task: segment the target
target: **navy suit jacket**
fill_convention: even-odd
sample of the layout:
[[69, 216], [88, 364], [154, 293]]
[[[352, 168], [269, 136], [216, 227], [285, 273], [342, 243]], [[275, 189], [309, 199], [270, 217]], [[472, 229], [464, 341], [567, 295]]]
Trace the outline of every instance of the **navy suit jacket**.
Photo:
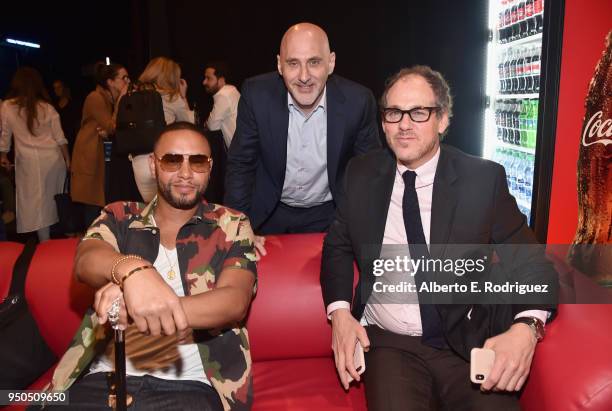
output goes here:
[[[276, 71], [248, 79], [244, 82], [239, 103], [236, 130], [228, 154], [224, 205], [244, 212], [249, 218], [255, 231], [269, 217], [279, 202], [285, 178], [289, 116], [287, 90], [282, 78]], [[328, 78], [326, 91], [327, 101], [327, 167], [330, 191], [335, 197], [349, 159], [358, 154], [362, 154], [380, 146], [376, 114], [376, 102], [370, 90], [356, 83], [333, 74]]]

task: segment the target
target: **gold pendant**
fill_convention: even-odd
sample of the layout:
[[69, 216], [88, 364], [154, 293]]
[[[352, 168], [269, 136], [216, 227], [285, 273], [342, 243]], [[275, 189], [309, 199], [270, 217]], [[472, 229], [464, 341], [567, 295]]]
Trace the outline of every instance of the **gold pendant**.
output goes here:
[[168, 271], [166, 277], [170, 280], [174, 280], [175, 278], [175, 272], [173, 270], [169, 270], [171, 271]]

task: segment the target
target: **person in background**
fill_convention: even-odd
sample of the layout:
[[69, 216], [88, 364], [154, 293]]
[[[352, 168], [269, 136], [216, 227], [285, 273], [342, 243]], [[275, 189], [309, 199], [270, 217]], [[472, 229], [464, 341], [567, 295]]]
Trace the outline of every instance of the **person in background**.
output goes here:
[[0, 165], [8, 170], [11, 166], [7, 154], [10, 149], [12, 136], [15, 142], [15, 164], [17, 232], [22, 233], [36, 231], [40, 243], [50, 238], [50, 226], [59, 220], [54, 199], [55, 195], [62, 192], [67, 169], [70, 169], [70, 157], [58, 114], [51, 104], [41, 76], [34, 68], [22, 67], [17, 70], [11, 82], [8, 98], [1, 106], [2, 131], [0, 135]]
[[[11, 168], [7, 169], [0, 167], [0, 214], [1, 212], [0, 221], [0, 240], [6, 240], [7, 231], [9, 231], [7, 226], [11, 225], [15, 220], [15, 194], [14, 187], [11, 176]], [[0, 111], [0, 136], [2, 131], [1, 110]], [[2, 100], [0, 98], [0, 108], [2, 104]]]
[[104, 140], [114, 133], [115, 127], [114, 115], [119, 97], [126, 92], [130, 80], [126, 69], [122, 65], [115, 63], [107, 65], [99, 61], [94, 68], [94, 78], [97, 86], [86, 98], [84, 103], [80, 130], [77, 135], [73, 153], [74, 162], [71, 171], [71, 196], [73, 201], [84, 204], [84, 223], [86, 228], [98, 216], [102, 207], [106, 204], [105, 191], [105, 177]]
[[221, 130], [223, 137], [226, 150], [230, 146], [236, 127], [237, 110], [240, 94], [236, 87], [228, 83], [229, 71], [227, 64], [221, 61], [210, 63], [206, 65], [204, 79], [202, 83], [207, 93], [213, 96], [214, 103], [213, 108], [206, 122], [207, 128], [212, 131]]
[[56, 110], [60, 116], [61, 125], [68, 143], [69, 152], [72, 153], [77, 134], [79, 129], [80, 117], [81, 114], [79, 104], [73, 100], [70, 88], [61, 80], [57, 79], [52, 84], [53, 88], [53, 92], [56, 98], [54, 104]]
[[[166, 124], [171, 124], [178, 121], [185, 121], [194, 124], [194, 112], [190, 109], [186, 98], [187, 84], [185, 80], [181, 78], [181, 70], [179, 65], [171, 59], [164, 57], [157, 57], [150, 61], [141, 75], [138, 80], [142, 85], [151, 85], [161, 94], [165, 120]], [[155, 179], [150, 170], [148, 163], [149, 154], [133, 156], [132, 160], [132, 164], [137, 185], [140, 193], [145, 202], [150, 202], [155, 195], [157, 188]]]
[[232, 85], [228, 84], [229, 72], [227, 64], [222, 61], [209, 63], [205, 67], [203, 85], [207, 93], [213, 96], [213, 108], [206, 122], [207, 134], [215, 161], [215, 166], [211, 173], [211, 177], [207, 194], [208, 198], [217, 202], [223, 203], [225, 176], [227, 161], [227, 153], [236, 128], [237, 107], [240, 97], [238, 90]]

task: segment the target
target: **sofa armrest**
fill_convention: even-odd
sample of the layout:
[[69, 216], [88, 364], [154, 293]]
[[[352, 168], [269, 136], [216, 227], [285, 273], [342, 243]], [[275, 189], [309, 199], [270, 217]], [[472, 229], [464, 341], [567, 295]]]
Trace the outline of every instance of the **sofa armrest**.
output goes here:
[[537, 347], [528, 381], [521, 398], [521, 403], [525, 411], [554, 411], [558, 410], [571, 411], [585, 410], [594, 411], [609, 411], [612, 407], [612, 333], [609, 326], [612, 322], [612, 305], [560, 305], [557, 318], [547, 326], [546, 338]]

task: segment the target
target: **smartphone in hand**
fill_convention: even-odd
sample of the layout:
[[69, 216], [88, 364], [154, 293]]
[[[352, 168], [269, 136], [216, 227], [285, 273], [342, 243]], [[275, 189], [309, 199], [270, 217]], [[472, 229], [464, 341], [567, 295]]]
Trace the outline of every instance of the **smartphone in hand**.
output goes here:
[[482, 384], [488, 377], [495, 361], [495, 353], [492, 349], [476, 348], [471, 349], [470, 368], [470, 380], [476, 384]]
[[[360, 375], [364, 372], [366, 367], [365, 362], [364, 349], [358, 339], [354, 351], [353, 362], [354, 366], [358, 374]], [[349, 383], [353, 381], [353, 377], [349, 375], [348, 380]]]

